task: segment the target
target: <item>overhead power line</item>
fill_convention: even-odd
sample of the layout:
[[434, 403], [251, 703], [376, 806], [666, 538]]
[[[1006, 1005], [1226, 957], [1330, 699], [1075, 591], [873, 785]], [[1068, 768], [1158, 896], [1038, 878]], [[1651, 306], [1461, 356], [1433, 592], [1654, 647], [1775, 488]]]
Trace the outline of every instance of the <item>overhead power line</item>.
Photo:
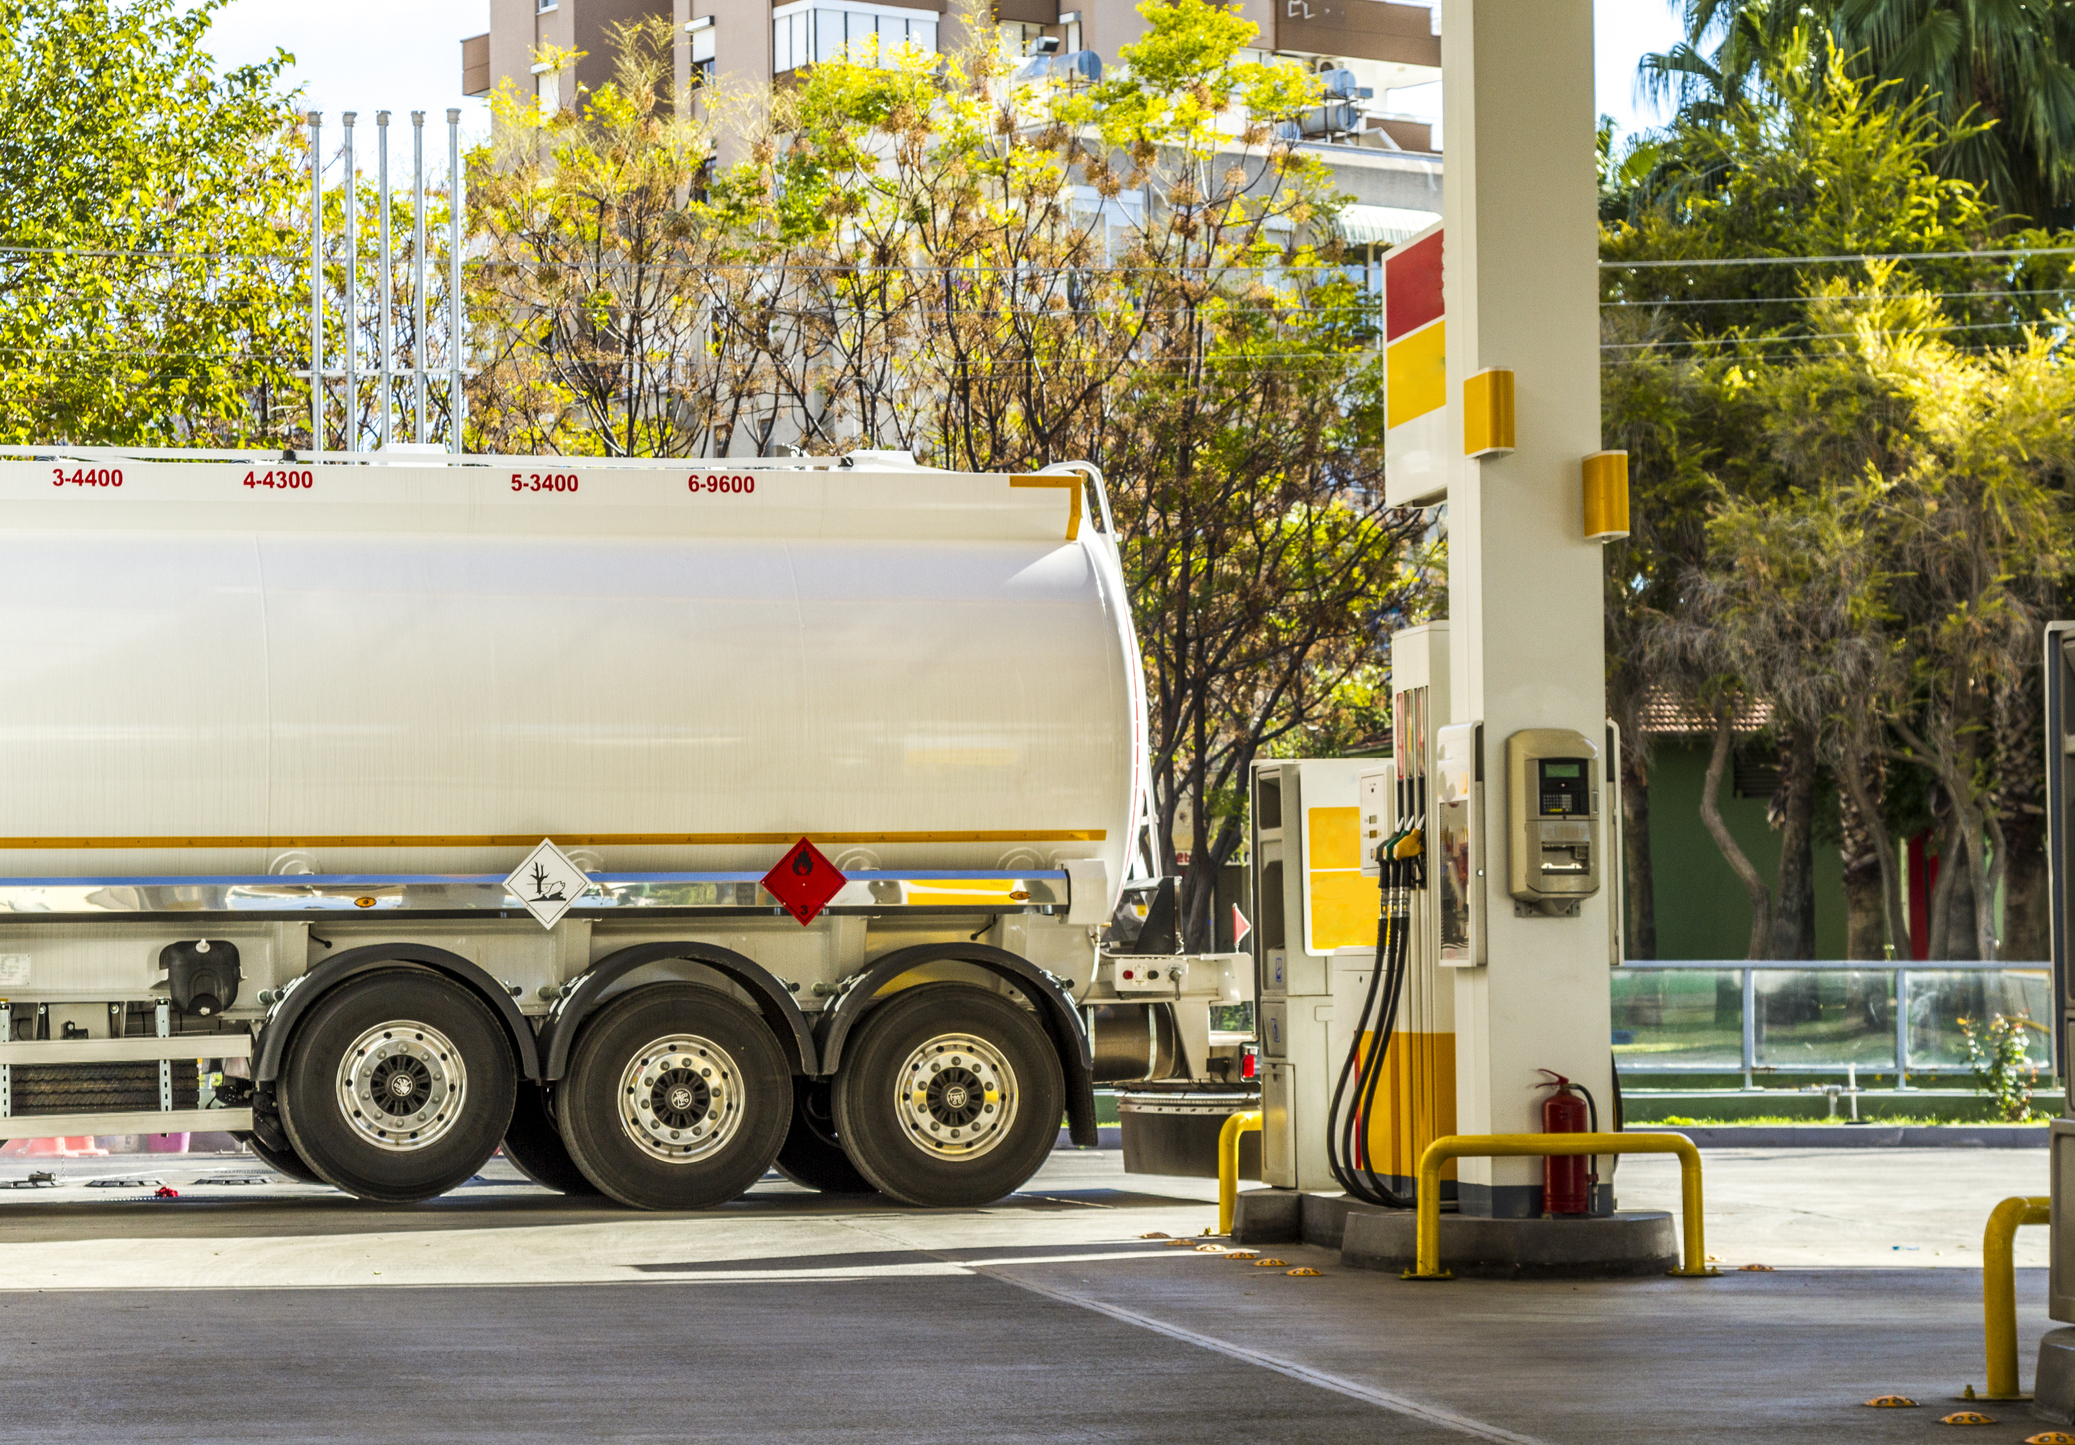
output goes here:
[[[1705, 358], [1688, 355], [1666, 359], [1678, 361], [1727, 360], [1740, 364], [1774, 361], [1832, 360], [1850, 354], [1840, 347], [1821, 351], [1771, 351], [1748, 354], [1741, 353], [1731, 357], [1716, 356]], [[2009, 348], [1992, 343], [1948, 343], [1947, 349], [1953, 353], [1976, 354], [2007, 352]], [[1605, 362], [1611, 365], [1630, 364], [1653, 359], [1642, 354], [1632, 352], [1606, 356]]]
[[[1734, 346], [1741, 345], [1764, 346], [1786, 343], [1854, 338], [1862, 333], [1855, 331], [1803, 335], [1708, 338], [1681, 338], [1625, 343], [1602, 343], [1601, 351], [1643, 350], [1664, 346]], [[2027, 323], [2009, 322], [1992, 322], [1916, 328], [1878, 328], [1865, 333], [1875, 335], [1929, 335], [1968, 331], [2019, 329]]]
[[1678, 260], [1600, 261], [1602, 269], [1649, 269], [1745, 265], [1852, 264], [1873, 261], [1900, 261], [1946, 259], [1997, 259], [2035, 256], [2075, 254], [2075, 246], [1969, 250], [1917, 253], [1871, 253], [1795, 256], [1756, 256]]
[[[1900, 299], [1897, 294], [1863, 293], [1835, 296], [1808, 296], [1696, 298], [1603, 301], [1602, 308], [1651, 308], [1681, 306], [1723, 306], [1781, 304], [1805, 304], [1817, 301], [1875, 301]], [[1903, 293], [1909, 295], [1924, 295], [1934, 299], [1992, 299], [2002, 297], [2028, 297], [2066, 295], [2075, 290], [2075, 286], [2030, 289], [2010, 289], [2006, 288], [1928, 293]]]

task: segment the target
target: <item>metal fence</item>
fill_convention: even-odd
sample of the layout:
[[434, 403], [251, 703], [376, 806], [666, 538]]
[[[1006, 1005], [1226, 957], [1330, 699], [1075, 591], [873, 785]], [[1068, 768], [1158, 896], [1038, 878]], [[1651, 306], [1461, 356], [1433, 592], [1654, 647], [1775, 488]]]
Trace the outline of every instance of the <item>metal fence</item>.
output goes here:
[[1966, 1074], [1966, 1059], [1961, 1020], [1984, 1021], [1998, 1014], [2035, 1020], [2042, 1027], [2029, 1033], [2028, 1054], [2044, 1073], [2051, 1073], [2051, 1044], [2044, 1027], [2053, 1016], [2050, 964], [1952, 961], [1900, 964], [1818, 961], [1662, 960], [1629, 963], [1612, 973], [1612, 1030], [1617, 1065], [1624, 1076], [1651, 1074], [1740, 1074], [1747, 1089], [1757, 1074], [1895, 1074], [1898, 1087], [1908, 1087], [1909, 1077]]

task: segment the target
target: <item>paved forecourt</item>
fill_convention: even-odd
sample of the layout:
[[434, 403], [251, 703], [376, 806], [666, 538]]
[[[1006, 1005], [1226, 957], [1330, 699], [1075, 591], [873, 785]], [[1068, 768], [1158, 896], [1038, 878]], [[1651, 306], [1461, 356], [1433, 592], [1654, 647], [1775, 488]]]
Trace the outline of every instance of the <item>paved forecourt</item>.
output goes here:
[[[1996, 1198], [2043, 1190], [2043, 1151], [1710, 1151], [1710, 1254], [1776, 1268], [1705, 1281], [1414, 1284], [1340, 1267], [1324, 1250], [1278, 1248], [1286, 1267], [1257, 1266], [1140, 1235], [1194, 1235], [1214, 1218], [1210, 1182], [1123, 1175], [1116, 1152], [1062, 1153], [1020, 1194], [984, 1210], [914, 1211], [808, 1194], [772, 1179], [732, 1207], [697, 1217], [636, 1214], [538, 1191], [496, 1161], [481, 1180], [429, 1205], [384, 1209], [278, 1179], [246, 1161], [152, 1158], [64, 1162], [58, 1188], [0, 1190], [0, 1335], [15, 1345], [0, 1440], [209, 1439], [238, 1440], [1160, 1440], [1448, 1441], [1899, 1440], [1933, 1427], [1947, 1396], [1980, 1377], [1979, 1229]], [[1676, 1192], [1676, 1169], [1633, 1160], [1620, 1166], [1624, 1206], [1664, 1207]], [[2019, 1272], [2020, 1330], [2027, 1347], [2045, 1327], [2043, 1269]], [[2040, 1428], [2011, 1407], [1988, 1407], [2000, 1421], [1974, 1438], [2019, 1440]], [[1857, 1401], [1890, 1390], [1916, 1395], [1926, 1410], [1865, 1410]], [[88, 1187], [93, 1177], [166, 1181], [181, 1198], [148, 1202], [151, 1186]], [[2043, 1231], [2026, 1232], [2019, 1263], [2043, 1262]], [[33, 1167], [6, 1160], [0, 1184]]]

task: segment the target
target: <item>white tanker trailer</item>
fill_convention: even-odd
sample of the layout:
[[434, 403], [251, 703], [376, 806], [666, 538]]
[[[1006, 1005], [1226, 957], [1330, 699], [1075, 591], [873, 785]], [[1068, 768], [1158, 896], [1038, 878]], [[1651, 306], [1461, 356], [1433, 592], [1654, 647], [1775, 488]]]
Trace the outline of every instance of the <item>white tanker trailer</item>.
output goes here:
[[[890, 456], [736, 464], [370, 456], [325, 462], [226, 453], [69, 452], [0, 463], [0, 613], [8, 661], [0, 724], [0, 1138], [231, 1129], [276, 1168], [380, 1201], [421, 1200], [466, 1181], [498, 1147], [539, 1183], [645, 1207], [704, 1208], [737, 1196], [775, 1165], [799, 1183], [928, 1205], [973, 1204], [1013, 1191], [1040, 1165], [1064, 1117], [1091, 1144], [1098, 1078], [1218, 1078], [1203, 1005], [1251, 995], [1251, 969], [1233, 957], [1112, 959], [1100, 949], [1143, 815], [1146, 701], [1101, 479], [1085, 468], [1014, 477], [924, 471]], [[758, 881], [803, 836], [843, 873], [840, 892], [804, 927]], [[567, 914], [543, 929], [505, 876], [546, 838], [588, 875]]]

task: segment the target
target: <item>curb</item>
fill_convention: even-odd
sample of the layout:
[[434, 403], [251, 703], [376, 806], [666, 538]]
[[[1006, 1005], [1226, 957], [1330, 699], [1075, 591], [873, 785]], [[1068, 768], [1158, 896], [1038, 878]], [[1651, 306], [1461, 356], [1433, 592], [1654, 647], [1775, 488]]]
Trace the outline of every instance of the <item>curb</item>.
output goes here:
[[[1761, 1126], [1665, 1126], [1638, 1123], [1628, 1126], [1631, 1132], [1667, 1132], [1683, 1134], [1700, 1148], [2046, 1148], [2049, 1131], [2043, 1126], [2015, 1125], [1906, 1126], [1860, 1125]], [[1121, 1125], [1101, 1125], [1097, 1149], [1107, 1151], [1122, 1149]], [[1077, 1149], [1064, 1127], [1057, 1134], [1054, 1150], [1069, 1151]]]
[[1876, 1122], [1859, 1125], [1764, 1126], [1664, 1126], [1638, 1123], [1627, 1126], [1634, 1132], [1670, 1132], [1682, 1134], [1700, 1148], [1807, 1148], [1828, 1149], [1873, 1148], [2046, 1148], [2049, 1134], [2044, 1126], [2016, 1125], [1884, 1126]]

